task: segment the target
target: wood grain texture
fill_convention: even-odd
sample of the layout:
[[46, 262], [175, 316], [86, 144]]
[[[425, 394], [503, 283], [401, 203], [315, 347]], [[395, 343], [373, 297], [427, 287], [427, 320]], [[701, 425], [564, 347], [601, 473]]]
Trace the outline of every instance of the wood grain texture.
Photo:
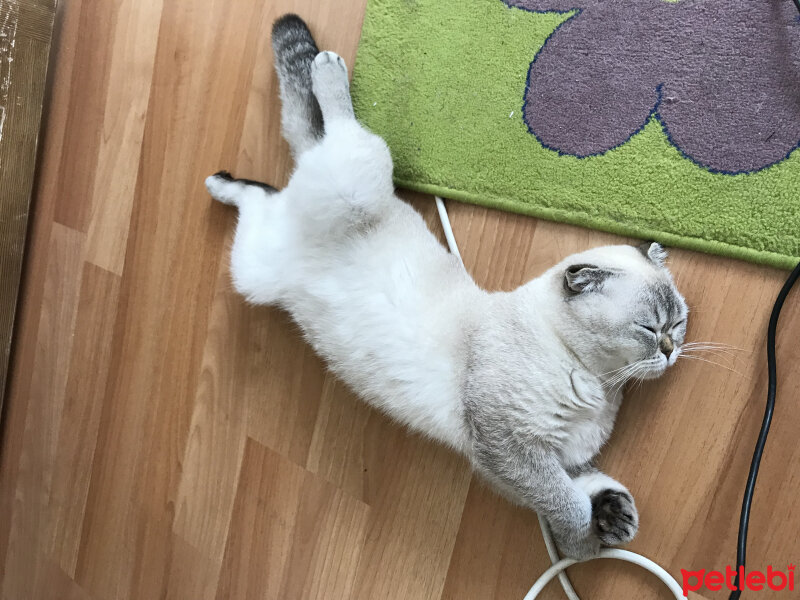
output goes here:
[[[274, 308], [248, 306], [231, 290], [227, 262], [235, 214], [206, 197], [202, 178], [221, 168], [282, 186], [291, 169], [287, 145], [280, 139], [277, 88], [268, 41], [272, 21], [283, 12], [299, 12], [310, 22], [321, 47], [337, 50], [352, 64], [365, 2], [213, 0], [191, 2], [72, 0], [64, 4], [39, 176], [0, 457], [0, 596], [5, 600], [273, 599], [318, 598], [462, 599], [519, 598], [548, 565], [535, 514], [505, 502], [471, 475], [465, 459], [402, 429], [360, 402], [309, 349], [286, 314]], [[724, 342], [740, 349], [712, 358], [730, 368], [686, 359], [665, 377], [630, 391], [600, 464], [632, 489], [641, 513], [641, 532], [631, 547], [670, 569], [722, 569], [732, 561], [742, 489], [763, 408], [767, 373], [763, 353], [768, 312], [786, 273], [685, 251], [674, 251], [671, 267], [693, 310], [688, 339]], [[791, 298], [781, 319], [778, 414], [759, 480], [748, 554], [751, 569], [795, 563], [800, 555], [796, 429], [790, 392], [798, 375], [800, 304]], [[622, 239], [605, 234], [451, 202], [450, 213], [466, 266], [480, 284], [492, 290], [511, 290], [571, 252]], [[670, 598], [653, 577], [629, 566], [600, 561], [572, 569], [574, 585], [586, 600]], [[442, 235], [429, 197], [404, 192], [437, 234]], [[563, 597], [555, 583], [541, 597], [551, 600]], [[706, 600], [722, 599], [724, 594], [700, 590]], [[791, 597], [782, 593], [760, 592], [761, 598]]]
[[18, 296], [37, 152], [55, 12], [56, 0], [0, 0], [0, 408], [3, 403], [2, 394], [6, 387], [7, 373]]

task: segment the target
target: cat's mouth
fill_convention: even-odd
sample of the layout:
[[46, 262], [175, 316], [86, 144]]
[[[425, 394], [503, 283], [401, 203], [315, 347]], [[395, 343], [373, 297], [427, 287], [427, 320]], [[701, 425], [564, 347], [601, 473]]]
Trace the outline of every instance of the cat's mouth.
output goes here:
[[649, 380], [657, 378], [664, 374], [668, 368], [675, 364], [680, 353], [680, 348], [676, 347], [668, 356], [660, 352], [643, 362], [643, 372], [638, 378]]
[[675, 361], [677, 357], [678, 351], [674, 351], [669, 358], [661, 353], [641, 360], [635, 361], [608, 373], [603, 379], [603, 386], [612, 389], [622, 387], [631, 382], [650, 380], [660, 377]]

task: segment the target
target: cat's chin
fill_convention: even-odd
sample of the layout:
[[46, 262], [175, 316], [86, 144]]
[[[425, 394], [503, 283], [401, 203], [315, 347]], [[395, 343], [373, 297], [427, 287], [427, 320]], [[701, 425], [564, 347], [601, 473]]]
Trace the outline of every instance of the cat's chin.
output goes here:
[[641, 379], [646, 380], [651, 380], [656, 379], [662, 376], [666, 371], [668, 367], [664, 366], [663, 367], [659, 367], [651, 370], [644, 374], [640, 376]]
[[648, 361], [648, 370], [641, 374], [637, 374], [637, 377], [644, 380], [652, 380], [661, 377], [666, 371], [670, 365], [668, 360], [662, 357], [656, 357]]
[[639, 377], [645, 380], [652, 380], [660, 377], [665, 374], [670, 365], [669, 361], [665, 360], [661, 360], [659, 364], [652, 367], [644, 374]]

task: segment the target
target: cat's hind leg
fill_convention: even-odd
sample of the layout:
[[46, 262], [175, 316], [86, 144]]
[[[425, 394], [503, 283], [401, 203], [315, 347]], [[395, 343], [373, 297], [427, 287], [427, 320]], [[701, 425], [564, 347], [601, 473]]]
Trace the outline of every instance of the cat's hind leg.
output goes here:
[[323, 114], [325, 135], [320, 144], [302, 156], [298, 162], [296, 171], [289, 185], [294, 200], [293, 207], [300, 215], [300, 220], [310, 239], [324, 243], [330, 234], [350, 235], [353, 231], [369, 229], [387, 210], [388, 203], [394, 202], [391, 153], [382, 139], [363, 128], [356, 120], [350, 95], [347, 69], [343, 60], [335, 53], [325, 51], [316, 55], [311, 68], [313, 90]]
[[311, 66], [311, 75], [313, 91], [322, 112], [323, 120], [326, 124], [338, 119], [354, 120], [355, 118], [350, 94], [347, 68], [343, 59], [334, 52], [326, 51], [318, 53]]

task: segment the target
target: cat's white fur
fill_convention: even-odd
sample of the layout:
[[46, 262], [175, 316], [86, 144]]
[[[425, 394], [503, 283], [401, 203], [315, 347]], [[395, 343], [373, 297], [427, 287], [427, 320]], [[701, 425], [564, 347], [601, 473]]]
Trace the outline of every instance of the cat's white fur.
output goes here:
[[[251, 186], [238, 195], [240, 218], [231, 255], [231, 271], [235, 287], [250, 301], [259, 304], [279, 303], [289, 309], [311, 343], [337, 373], [368, 400], [401, 422], [462, 451], [467, 443], [460, 394], [466, 362], [464, 332], [480, 316], [489, 297], [474, 284], [456, 258], [446, 252], [425, 225], [419, 214], [394, 196], [389, 152], [383, 141], [360, 128], [353, 119], [326, 124], [326, 137], [316, 146], [300, 156], [292, 182], [281, 193], [265, 197], [262, 190]], [[209, 178], [207, 184], [211, 195], [219, 199], [228, 182]], [[352, 233], [360, 227], [369, 235]]]
[[[659, 258], [625, 245], [597, 248], [568, 258], [533, 281], [510, 293], [488, 293], [477, 286], [457, 259], [443, 248], [416, 211], [394, 195], [391, 154], [383, 141], [360, 126], [352, 115], [344, 62], [333, 53], [319, 53], [312, 67], [313, 90], [324, 116], [324, 137], [312, 145], [307, 134], [298, 141], [296, 170], [285, 190], [273, 192], [223, 176], [208, 177], [207, 188], [215, 199], [238, 206], [240, 216], [230, 257], [234, 287], [252, 303], [280, 305], [290, 312], [312, 346], [341, 378], [371, 404], [400, 422], [465, 454], [485, 477], [510, 498], [542, 512], [550, 522], [563, 552], [581, 558], [596, 552], [601, 543], [628, 542], [639, 524], [632, 498], [624, 486], [587, 465], [609, 437], [620, 401], [620, 385], [606, 386], [624, 366], [645, 361], [632, 375], [656, 376], [677, 359], [677, 349], [669, 358], [642, 339], [642, 332], [615, 335], [617, 329], [630, 326], [632, 310], [653, 285], [673, 285]], [[577, 263], [594, 267], [565, 278], [565, 271]], [[619, 513], [628, 516], [621, 528], [615, 525]]]

